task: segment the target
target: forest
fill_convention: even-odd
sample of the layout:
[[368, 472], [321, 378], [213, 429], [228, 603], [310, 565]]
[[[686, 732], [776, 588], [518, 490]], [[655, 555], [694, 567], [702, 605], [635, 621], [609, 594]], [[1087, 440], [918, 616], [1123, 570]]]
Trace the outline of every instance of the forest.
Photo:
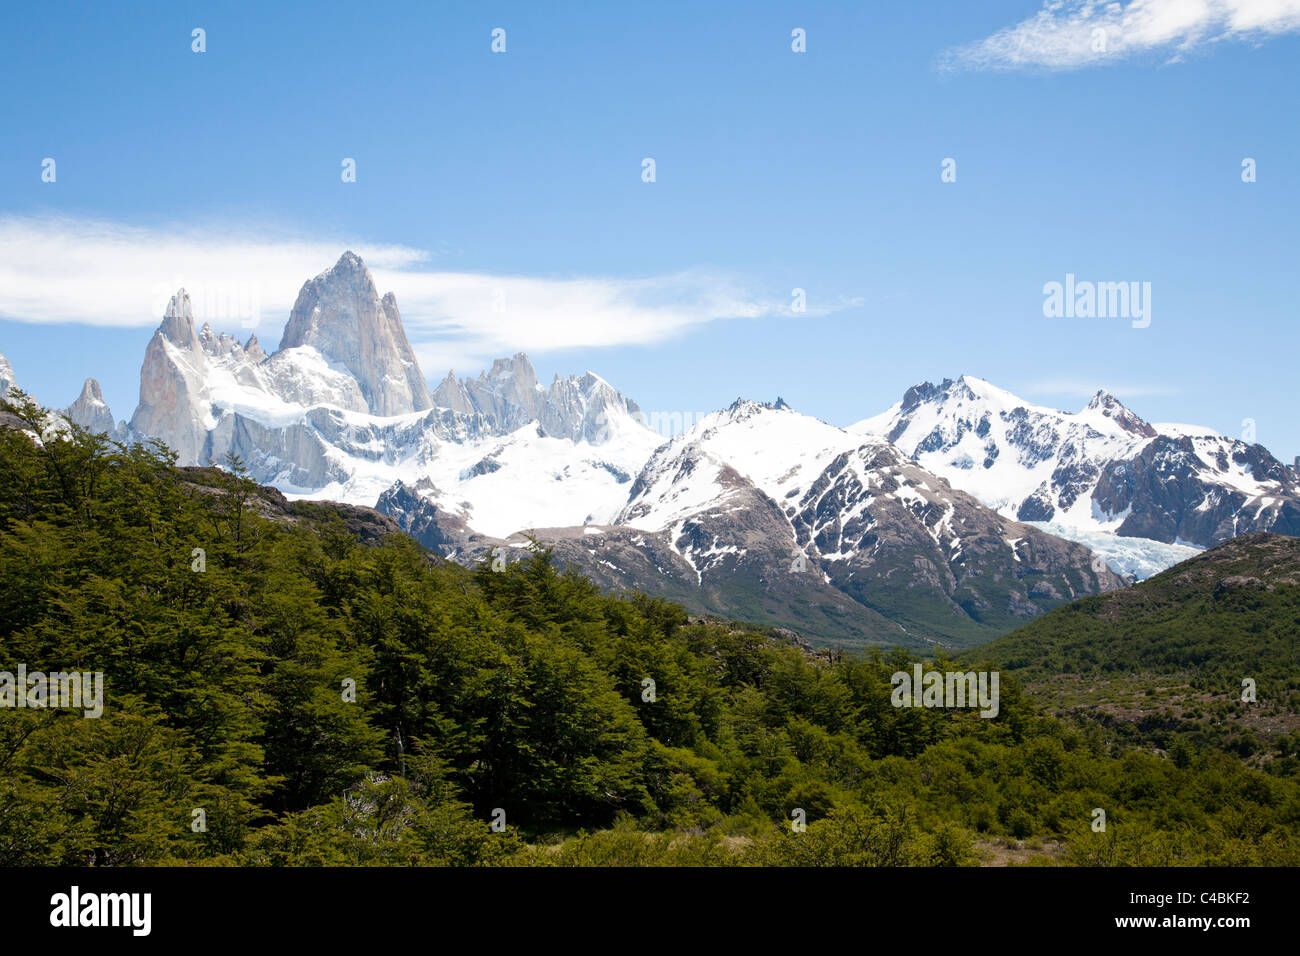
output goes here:
[[[52, 433], [46, 412], [20, 394], [4, 405], [10, 421], [0, 435], [0, 670], [101, 672], [106, 693], [101, 717], [53, 708], [0, 707], [0, 865], [801, 866], [982, 865], [1002, 855], [1041, 865], [1300, 865], [1300, 774], [1289, 737], [1246, 753], [1211, 733], [1170, 742], [1111, 733], [1103, 723], [1056, 712], [1031, 688], [1094, 659], [1067, 639], [1091, 623], [1051, 640], [1051, 617], [1081, 614], [1071, 605], [1035, 622], [1041, 653], [1024, 637], [952, 660], [882, 648], [854, 654], [804, 648], [761, 628], [691, 617], [678, 606], [637, 593], [606, 595], [539, 545], [501, 569], [460, 567], [431, 554], [402, 533], [359, 533], [354, 510], [301, 501], [278, 509], [233, 459], [220, 468], [181, 469], [162, 445], [122, 447], [70, 424]], [[890, 675], [920, 663], [925, 670], [1000, 668], [1000, 704], [990, 719], [971, 709], [894, 707]], [[1238, 671], [1214, 659], [1216, 641], [1237, 657], [1254, 641], [1278, 642], [1244, 591], [1216, 624], [1238, 632], [1193, 634], [1208, 675]], [[1115, 659], [1131, 670], [1146, 645], [1135, 635]]]

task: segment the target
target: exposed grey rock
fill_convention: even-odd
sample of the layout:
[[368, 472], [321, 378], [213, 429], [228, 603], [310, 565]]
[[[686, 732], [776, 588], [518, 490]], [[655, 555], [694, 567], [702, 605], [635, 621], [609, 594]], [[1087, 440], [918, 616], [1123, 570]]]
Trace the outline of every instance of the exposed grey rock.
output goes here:
[[[695, 611], [795, 630], [823, 644], [965, 645], [998, 634], [1073, 597], [1118, 588], [1123, 582], [1107, 569], [1094, 570], [1091, 551], [995, 513], [923, 469], [880, 440], [871, 439], [829, 458], [779, 503], [710, 449], [711, 436], [725, 429], [757, 422], [758, 434], [779, 434], [797, 413], [741, 401], [701, 430], [662, 446], [630, 486], [627, 506], [612, 525], [535, 529], [532, 534], [607, 590], [639, 589], [677, 601]], [[468, 563], [484, 558], [495, 546], [518, 552], [525, 539], [465, 541], [442, 523], [433, 537], [442, 553]], [[409, 487], [393, 487], [377, 507], [409, 526], [434, 521], [436, 509]], [[675, 502], [696, 502], [658, 531], [632, 525], [676, 508]]]
[[1099, 411], [1106, 417], [1113, 419], [1125, 430], [1140, 436], [1149, 438], [1157, 436], [1156, 429], [1127, 408], [1112, 395], [1103, 389], [1098, 391], [1086, 408]]
[[465, 391], [476, 409], [499, 424], [508, 432], [540, 418], [540, 411], [543, 401], [533, 367], [525, 354], [519, 353], [512, 358], [495, 360], [490, 370], [480, 373], [479, 378], [464, 380]]
[[1131, 458], [1106, 465], [1093, 497], [1100, 507], [1116, 515], [1131, 510], [1117, 532], [1122, 535], [1144, 537], [1164, 542], [1183, 541], [1217, 544], [1244, 533], [1269, 532], [1300, 536], [1300, 489], [1290, 471], [1261, 446], [1232, 442], [1231, 463], [1244, 467], [1257, 480], [1276, 483], [1276, 491], [1258, 497], [1217, 481], [1198, 454], [1192, 437], [1159, 435]]
[[457, 380], [451, 372], [434, 392], [434, 404], [464, 414], [477, 413], [503, 433], [513, 431], [536, 420], [547, 435], [598, 444], [607, 440], [616, 423], [622, 419], [640, 420], [640, 408], [599, 377], [589, 372], [581, 376], [555, 377], [549, 389], [540, 386], [528, 356], [521, 352], [511, 358], [495, 360], [491, 368], [477, 377]]
[[[381, 495], [376, 504], [376, 510], [394, 519], [401, 528], [428, 549], [442, 556], [453, 556], [467, 549], [473, 555], [482, 555], [491, 544], [498, 544], [497, 540], [475, 534], [459, 517], [446, 514], [420, 493], [420, 489], [399, 481]], [[469, 564], [474, 558], [462, 556]]]
[[16, 378], [11, 364], [7, 358], [2, 354], [0, 354], [0, 398], [5, 398], [16, 385]]
[[[977, 379], [963, 378], [912, 386], [892, 410], [853, 428], [883, 435], [930, 470], [947, 478], [956, 486], [977, 489], [985, 504], [1025, 521], [1054, 522], [1061, 528], [1108, 525], [1120, 536], [1209, 547], [1240, 533], [1263, 531], [1300, 534], [1300, 474], [1275, 459], [1265, 448], [1209, 432], [1149, 424], [1105, 390], [1098, 391], [1082, 412], [1074, 414], [1033, 405]], [[1037, 482], [1037, 471], [1044, 462], [1052, 465], [1050, 477]], [[998, 467], [998, 480], [992, 483], [979, 472]], [[972, 454], [972, 433], [980, 440], [979, 459]]]
[[207, 405], [209, 398], [206, 382], [206, 364], [205, 355], [194, 327], [192, 304], [189, 295], [182, 289], [170, 301], [161, 324], [149, 342], [141, 372], [140, 402], [130, 422], [130, 430], [136, 437], [160, 439], [177, 453], [180, 464], [200, 463], [200, 454], [207, 439]]
[[433, 402], [436, 406], [449, 409], [457, 413], [468, 414], [477, 411], [464, 384], [457, 380], [453, 369], [432, 393]]
[[95, 433], [105, 433], [115, 437], [117, 433], [117, 426], [110, 409], [104, 400], [99, 383], [93, 378], [87, 378], [78, 399], [63, 411], [70, 421]]
[[189, 296], [182, 288], [170, 301], [158, 331], [165, 339], [182, 350], [197, 352], [201, 347], [200, 341], [195, 329], [192, 305]]
[[279, 351], [312, 345], [324, 358], [345, 368], [356, 379], [371, 414], [383, 416], [399, 415], [431, 408], [433, 400], [405, 333], [395, 299], [391, 292], [380, 298], [368, 269], [357, 255], [346, 251], [333, 268], [306, 283], [298, 296], [279, 346]]

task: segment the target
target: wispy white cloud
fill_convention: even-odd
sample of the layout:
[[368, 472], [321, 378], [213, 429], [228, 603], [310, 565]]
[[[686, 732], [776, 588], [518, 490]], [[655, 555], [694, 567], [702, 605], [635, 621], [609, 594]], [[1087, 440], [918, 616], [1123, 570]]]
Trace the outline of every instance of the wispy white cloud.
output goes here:
[[756, 318], [790, 313], [790, 300], [763, 296], [734, 279], [703, 271], [689, 271], [646, 279], [577, 278], [559, 279], [456, 273], [425, 273], [380, 269], [373, 272], [382, 289], [393, 289], [418, 357], [427, 374], [440, 376], [449, 368], [465, 371], [480, 367], [483, 358], [524, 350], [532, 354], [561, 349], [648, 345], [676, 336], [697, 325], [727, 318]]
[[[411, 340], [426, 373], [437, 378], [451, 366], [464, 373], [484, 366], [491, 358], [521, 350], [536, 354], [559, 349], [648, 345], [712, 321], [791, 314], [791, 299], [783, 293], [759, 290], [738, 278], [697, 269], [651, 278], [575, 277], [553, 278], [443, 271], [433, 268], [433, 255], [408, 246], [303, 239], [262, 230], [200, 230], [188, 226], [144, 228], [67, 219], [0, 218], [0, 317], [35, 323], [69, 322], [145, 328], [158, 324], [169, 296], [182, 286], [191, 294], [198, 322], [209, 321], [216, 330], [256, 330], [268, 349], [274, 348], [302, 283], [332, 266], [345, 248], [351, 248], [367, 263], [381, 292], [394, 292]], [[857, 303], [846, 300], [818, 305], [814, 297], [801, 319]]]
[[1144, 397], [1179, 395], [1179, 389], [1169, 385], [1150, 383], [1107, 383], [1103, 380], [1062, 379], [1031, 381], [1017, 390], [1027, 396], [1038, 396], [1056, 398], [1091, 399], [1102, 387], [1123, 402]]
[[950, 50], [940, 60], [944, 69], [1074, 69], [1114, 62], [1140, 54], [1156, 53], [1175, 61], [1194, 49], [1225, 40], [1257, 41], [1276, 35], [1300, 31], [1300, 0], [1128, 0], [1048, 0], [1034, 16], [1000, 30], [985, 39]]
[[[311, 241], [271, 234], [270, 230], [204, 230], [183, 226], [144, 229], [111, 223], [60, 218], [24, 218], [0, 217], [0, 317], [35, 323], [73, 322], [104, 326], [150, 326], [158, 323], [170, 295], [183, 286], [192, 294], [199, 319], [247, 326], [260, 309], [263, 321], [276, 313], [286, 317], [302, 282], [332, 265], [342, 250], [338, 243]], [[424, 261], [425, 253], [397, 245], [361, 245], [354, 250], [374, 268], [407, 268]]]

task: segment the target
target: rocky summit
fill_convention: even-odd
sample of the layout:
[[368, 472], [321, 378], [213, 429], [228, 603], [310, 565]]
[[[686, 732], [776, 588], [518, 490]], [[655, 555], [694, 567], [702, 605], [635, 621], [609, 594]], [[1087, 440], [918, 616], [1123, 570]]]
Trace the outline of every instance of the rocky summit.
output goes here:
[[118, 434], [118, 428], [111, 411], [104, 399], [99, 382], [93, 378], [88, 378], [85, 382], [81, 393], [73, 404], [64, 409], [63, 414], [73, 423], [96, 433]]
[[306, 283], [300, 292], [282, 336], [278, 351], [312, 346], [326, 361], [340, 366], [352, 374], [366, 402], [366, 410], [377, 416], [391, 416], [426, 410], [434, 403], [406, 335], [393, 293], [380, 297], [367, 266], [351, 250], [342, 255], [334, 267]]
[[1216, 434], [1209, 429], [1190, 425], [1149, 423], [1102, 390], [1077, 414], [1031, 404], [982, 380], [965, 377], [914, 386], [888, 411], [850, 427], [856, 433], [884, 436], [916, 461], [1001, 513], [1096, 547], [1121, 567], [1142, 577], [1237, 535], [1261, 531], [1300, 535], [1300, 474], [1271, 455], [1263, 446]]

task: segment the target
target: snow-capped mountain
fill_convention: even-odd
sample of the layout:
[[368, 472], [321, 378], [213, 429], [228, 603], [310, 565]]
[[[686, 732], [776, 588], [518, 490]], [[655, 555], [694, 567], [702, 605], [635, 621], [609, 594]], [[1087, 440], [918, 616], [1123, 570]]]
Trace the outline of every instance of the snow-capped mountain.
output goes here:
[[[781, 590], [778, 581], [799, 567], [859, 605], [888, 618], [895, 639], [899, 630], [924, 640], [959, 641], [986, 629], [1002, 629], [1073, 597], [1120, 585], [1111, 573], [1090, 568], [1091, 552], [1002, 517], [905, 457], [888, 440], [854, 434], [786, 408], [739, 401], [727, 410], [707, 417], [691, 431], [658, 450], [641, 473], [616, 523], [640, 530], [661, 532], [697, 575], [731, 578], [759, 546], [760, 566], [755, 576], [768, 594]], [[751, 516], [761, 511], [750, 499], [761, 500], [774, 526], [752, 535]]]
[[909, 388], [901, 401], [882, 414], [850, 426], [852, 432], [886, 437], [919, 463], [1001, 513], [1091, 545], [1124, 569], [1142, 577], [1243, 532], [1266, 531], [1300, 534], [1300, 490], [1294, 473], [1262, 448], [1194, 426], [1148, 423], [1103, 390], [1078, 414], [1031, 404], [982, 380], [965, 376], [936, 385], [925, 383]]
[[[1121, 581], [1085, 549], [999, 515], [913, 463], [883, 438], [858, 436], [787, 408], [740, 401], [656, 449], [627, 491], [625, 506], [609, 520], [578, 527], [533, 529], [534, 535], [607, 589], [634, 588], [669, 597], [697, 609], [766, 624], [783, 625], [824, 641], [962, 645], [978, 641], [1077, 596], [1120, 586]], [[457, 556], [480, 557], [510, 542], [484, 537], [469, 542], [418, 489], [402, 486], [378, 505], [427, 545]]]
[[595, 374], [560, 379], [543, 389], [526, 355], [500, 360], [476, 379], [448, 378], [431, 394], [406, 337], [394, 296], [380, 296], [364, 263], [349, 251], [333, 267], [305, 284], [286, 326], [280, 348], [268, 357], [254, 335], [244, 344], [205, 325], [196, 331], [191, 301], [182, 289], [173, 299], [147, 348], [141, 376], [140, 403], [130, 423], [134, 436], [162, 438], [178, 454], [180, 464], [221, 464], [230, 453], [240, 457], [254, 479], [293, 495], [370, 505], [399, 481], [408, 482], [447, 513], [471, 523], [477, 532], [504, 535], [532, 526], [576, 524], [611, 518], [624, 504], [627, 486], [661, 438], [638, 421], [636, 407]]

